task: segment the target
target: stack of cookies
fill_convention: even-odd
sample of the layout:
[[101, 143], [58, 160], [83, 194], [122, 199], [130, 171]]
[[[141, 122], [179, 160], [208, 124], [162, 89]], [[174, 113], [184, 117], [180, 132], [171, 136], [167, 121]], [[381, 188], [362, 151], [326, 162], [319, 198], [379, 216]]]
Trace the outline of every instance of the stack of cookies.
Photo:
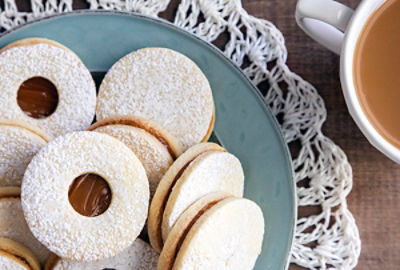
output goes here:
[[256, 203], [243, 198], [244, 174], [240, 161], [220, 145], [207, 142], [213, 130], [215, 119], [214, 101], [208, 80], [196, 64], [186, 56], [167, 48], [146, 48], [135, 51], [118, 60], [106, 74], [96, 95], [96, 87], [89, 71], [75, 53], [57, 42], [35, 37], [14, 42], [0, 51], [0, 269], [119, 269], [252, 269], [261, 250], [264, 232], [264, 220], [262, 211]]

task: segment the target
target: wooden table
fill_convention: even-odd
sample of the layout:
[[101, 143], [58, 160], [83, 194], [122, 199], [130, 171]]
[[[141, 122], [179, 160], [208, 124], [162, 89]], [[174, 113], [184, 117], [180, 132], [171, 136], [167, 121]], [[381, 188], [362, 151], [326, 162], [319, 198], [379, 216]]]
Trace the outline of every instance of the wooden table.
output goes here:
[[[284, 34], [289, 54], [288, 64], [291, 69], [313, 84], [318, 90], [324, 100], [328, 113], [328, 117], [323, 129], [326, 134], [346, 152], [353, 168], [354, 179], [353, 190], [348, 199], [348, 204], [355, 217], [359, 228], [362, 241], [362, 251], [359, 263], [356, 269], [399, 269], [400, 265], [400, 166], [389, 160], [371, 146], [358, 129], [348, 113], [341, 90], [339, 79], [339, 57], [320, 46], [305, 35], [296, 25], [294, 17], [295, 7], [297, 0], [243, 0], [243, 5], [250, 14], [272, 21]], [[171, 18], [178, 1], [173, 0], [168, 11], [161, 15], [165, 18]], [[89, 7], [84, 0], [74, 0], [74, 9]], [[29, 10], [29, 0], [17, 0], [18, 6], [24, 10]], [[354, 8], [359, 4], [360, 0], [346, 0], [342, 2]], [[303, 269], [300, 267], [292, 265], [289, 269]]]
[[[273, 22], [284, 34], [289, 54], [288, 59], [288, 64], [291, 69], [313, 84], [318, 90], [324, 100], [328, 113], [328, 117], [323, 129], [325, 133], [345, 151], [353, 168], [353, 190], [348, 199], [348, 205], [356, 219], [360, 232], [362, 243], [362, 251], [357, 269], [400, 269], [400, 166], [391, 161], [371, 146], [358, 129], [348, 113], [341, 90], [339, 78], [339, 57], [320, 46], [310, 39], [297, 27], [294, 17], [295, 7], [297, 0], [249, 0], [242, 3], [248, 12], [258, 17], [262, 17]], [[340, 1], [354, 8], [361, 2], [356, 0]], [[289, 269], [302, 269], [293, 266]]]

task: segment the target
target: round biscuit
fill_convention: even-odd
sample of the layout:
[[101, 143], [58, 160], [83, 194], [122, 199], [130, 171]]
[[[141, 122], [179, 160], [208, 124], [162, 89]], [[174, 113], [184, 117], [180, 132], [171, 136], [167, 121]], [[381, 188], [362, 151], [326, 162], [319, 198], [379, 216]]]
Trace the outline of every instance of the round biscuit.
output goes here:
[[5, 269], [5, 270], [9, 269], [16, 270], [22, 269], [27, 270], [40, 270], [40, 265], [32, 252], [27, 248], [21, 244], [8, 238], [0, 237], [0, 269]]
[[199, 218], [190, 229], [178, 251], [176, 258], [173, 265], [173, 270], [190, 269], [194, 270], [209, 269], [227, 269], [232, 270], [253, 269], [257, 258], [261, 252], [264, 232], [264, 221], [263, 214], [259, 206], [255, 203], [247, 199], [230, 197], [219, 202], [204, 213]]
[[207, 195], [201, 198], [194, 203], [187, 209], [181, 215], [171, 230], [161, 252], [158, 264], [158, 269], [163, 270], [168, 270], [172, 269], [173, 264], [178, 251], [180, 246], [189, 230], [194, 223], [203, 213], [209, 209], [214, 205], [220, 201], [230, 196], [229, 194], [218, 192]]
[[184, 150], [194, 145], [208, 140], [214, 123], [214, 104], [211, 89], [207, 79], [198, 66], [190, 59], [182, 54], [167, 48], [143, 48], [126, 55], [115, 63], [107, 73], [100, 87], [96, 110], [97, 119], [101, 120], [111, 116], [124, 115], [134, 115], [155, 121], [177, 138]]
[[[1, 50], [0, 57], [0, 96], [0, 100], [4, 101], [0, 109], [0, 118], [11, 120], [20, 120], [39, 127], [49, 134], [54, 137], [60, 135], [79, 130], [85, 130], [92, 122], [95, 114], [96, 98], [96, 88], [92, 77], [89, 71], [76, 54], [64, 46], [48, 39], [36, 38], [23, 39], [10, 44]], [[27, 80], [34, 77], [41, 77], [47, 79], [56, 87], [58, 94], [58, 103], [55, 111], [48, 117], [39, 119], [33, 118], [27, 115], [19, 106], [17, 100], [17, 96], [20, 85]]]
[[223, 148], [215, 143], [202, 143], [192, 147], [185, 152], [171, 165], [159, 183], [150, 205], [149, 214], [147, 224], [148, 233], [150, 242], [153, 248], [160, 253], [163, 245], [161, 234], [161, 226], [162, 216], [170, 193], [177, 179], [178, 174], [192, 161], [199, 155], [208, 151], [227, 151]]
[[41, 263], [45, 262], [49, 255], [49, 251], [33, 236], [25, 220], [24, 215], [22, 209], [20, 195], [20, 187], [0, 187], [0, 237], [5, 237], [21, 243], [32, 251]]
[[181, 176], [176, 182], [170, 194], [163, 214], [161, 228], [163, 241], [165, 241], [171, 229], [181, 214], [193, 203], [200, 198], [210, 193], [219, 191], [227, 193], [237, 197], [242, 197], [244, 188], [244, 176], [243, 169], [239, 160], [233, 155], [227, 152], [213, 151], [209, 151], [201, 154], [194, 160], [190, 163]]
[[[146, 173], [141, 163], [133, 152], [120, 141], [108, 135], [95, 132], [84, 131], [86, 132], [75, 132], [58, 137], [45, 146], [32, 160], [25, 173], [21, 190], [22, 206], [26, 220], [34, 236], [51, 251], [61, 257], [76, 261], [89, 261], [102, 259], [116, 255], [132, 244], [143, 228], [147, 215], [149, 200], [149, 188]], [[94, 173], [106, 180], [112, 192], [112, 199], [108, 208], [103, 214], [93, 217], [82, 216], [74, 210], [69, 202], [68, 195], [69, 187], [75, 178], [88, 173]]]
[[0, 120], [0, 186], [20, 186], [23, 176], [25, 170], [32, 158], [41, 148], [47, 144], [49, 138], [37, 128], [21, 122], [17, 121]]

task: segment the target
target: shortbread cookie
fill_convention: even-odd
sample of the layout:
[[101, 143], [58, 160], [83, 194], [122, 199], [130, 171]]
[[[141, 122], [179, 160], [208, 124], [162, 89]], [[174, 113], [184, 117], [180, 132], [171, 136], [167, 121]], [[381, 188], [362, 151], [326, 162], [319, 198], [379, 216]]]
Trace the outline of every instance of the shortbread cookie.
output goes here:
[[165, 240], [171, 228], [182, 213], [187, 207], [198, 199], [210, 193], [220, 191], [239, 197], [243, 195], [244, 176], [242, 167], [238, 159], [231, 154], [227, 153], [225, 149], [213, 143], [204, 143], [195, 146], [189, 149], [176, 160], [168, 170], [160, 182], [152, 201], [149, 212], [148, 225], [149, 238], [152, 245], [157, 251], [161, 251], [163, 240]]
[[126, 144], [137, 156], [142, 163], [146, 171], [148, 177], [150, 188], [150, 197], [151, 199], [162, 177], [173, 162], [181, 153], [179, 145], [173, 137], [167, 131], [160, 127], [154, 122], [137, 117], [131, 117], [109, 118], [94, 124], [88, 129], [98, 132], [110, 135]]
[[40, 266], [39, 263], [33, 254], [29, 249], [17, 242], [7, 238], [0, 237], [0, 269], [5, 270], [40, 270]]
[[24, 172], [28, 164], [34, 155], [49, 141], [49, 137], [42, 131], [38, 128], [19, 121], [0, 120], [0, 186], [20, 186]]
[[151, 248], [151, 246], [142, 240], [138, 238], [132, 245], [114, 257], [98, 261], [88, 262], [78, 262], [66, 260], [53, 255], [51, 256], [46, 264], [45, 270], [96, 270], [107, 269], [130, 270], [134, 269], [137, 270], [156, 270], [159, 256], [157, 252]]
[[[84, 131], [71, 133], [58, 137], [45, 146], [32, 160], [25, 173], [22, 185], [22, 205], [26, 220], [34, 236], [49, 249], [58, 256], [75, 261], [88, 261], [104, 259], [116, 255], [132, 244], [143, 228], [147, 215], [149, 199], [149, 189], [147, 177], [144, 168], [134, 153], [120, 141], [108, 135], [95, 132]], [[109, 204], [98, 213], [92, 216], [89, 210], [100, 210], [94, 203], [104, 205], [103, 198], [108, 199]], [[100, 181], [103, 185], [100, 190], [95, 184]], [[82, 195], [87, 196], [88, 200], [82, 199]], [[90, 180], [89, 185], [84, 180]]]
[[201, 198], [190, 206], [187, 210], [183, 212], [172, 229], [167, 239], [160, 255], [159, 262], [159, 269], [171, 269], [178, 251], [182, 242], [181, 242], [187, 234], [192, 222], [195, 220], [197, 215], [201, 215], [214, 205], [231, 195], [225, 193], [219, 192], [215, 192], [207, 195]]
[[195, 63], [187, 57], [173, 50], [164, 48], [144, 48], [128, 54], [113, 65], [106, 75], [100, 87], [97, 104], [96, 115], [99, 120], [112, 116], [123, 115], [137, 115], [154, 121], [162, 126], [178, 139], [184, 150], [198, 143], [207, 141], [213, 129], [215, 114], [213, 99], [211, 89], [207, 79]]
[[[60, 44], [49, 40], [38, 38], [31, 38], [18, 41], [11, 44], [1, 50], [0, 57], [0, 98], [2, 105], [0, 108], [0, 118], [12, 120], [21, 120], [39, 127], [49, 134], [55, 136], [74, 131], [86, 129], [91, 123], [94, 117], [96, 102], [96, 90], [94, 82], [89, 71], [75, 53]], [[39, 80], [45, 80], [55, 86], [58, 97], [58, 102], [53, 113], [48, 116], [34, 115], [29, 116], [29, 112], [24, 112], [19, 103], [29, 104], [30, 100], [22, 100], [18, 100], [18, 93], [21, 85], [33, 78], [39, 78]], [[31, 102], [40, 102], [39, 97], [37, 100]], [[24, 97], [26, 99], [30, 97]]]
[[[191, 269], [195, 270], [210, 269], [221, 269], [232, 270], [253, 269], [257, 258], [261, 252], [264, 232], [264, 221], [263, 214], [258, 205], [248, 199], [230, 197], [219, 201], [214, 199], [210, 200], [209, 204], [204, 202], [200, 204], [196, 203], [187, 209], [181, 216], [173, 228], [166, 241], [163, 249], [160, 255], [160, 260], [158, 266], [158, 270], [176, 270]], [[187, 221], [192, 218], [191, 222]]]
[[45, 262], [49, 255], [49, 251], [33, 236], [26, 223], [22, 209], [21, 205], [20, 194], [20, 187], [0, 187], [0, 237], [4, 237], [9, 238], [22, 244], [30, 249], [41, 263]]

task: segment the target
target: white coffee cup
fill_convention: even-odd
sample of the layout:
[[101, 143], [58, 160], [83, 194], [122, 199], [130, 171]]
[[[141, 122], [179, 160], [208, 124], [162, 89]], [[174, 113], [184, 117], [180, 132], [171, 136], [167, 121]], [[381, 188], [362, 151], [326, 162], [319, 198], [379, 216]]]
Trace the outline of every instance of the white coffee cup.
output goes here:
[[365, 24], [368, 20], [371, 14], [383, 4], [386, 0], [363, 0], [355, 11], [344, 5], [335, 1], [329, 0], [298, 0], [296, 11], [296, 20], [301, 29], [307, 33], [312, 38], [332, 51], [340, 55], [340, 76], [342, 88], [348, 109], [352, 117], [362, 132], [372, 145], [395, 162], [400, 164], [400, 150], [387, 141], [376, 129], [371, 123], [364, 112], [359, 101], [356, 91], [353, 74], [353, 68], [354, 54], [359, 36]]

